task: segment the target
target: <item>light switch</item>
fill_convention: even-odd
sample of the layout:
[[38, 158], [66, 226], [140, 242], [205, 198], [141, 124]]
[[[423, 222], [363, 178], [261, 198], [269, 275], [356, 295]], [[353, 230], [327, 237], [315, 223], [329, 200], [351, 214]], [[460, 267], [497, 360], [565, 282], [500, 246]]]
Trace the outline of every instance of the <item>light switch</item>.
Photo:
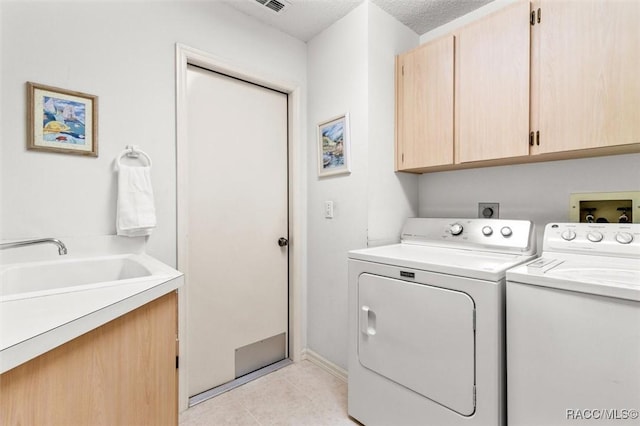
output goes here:
[[333, 201], [325, 201], [324, 204], [324, 217], [330, 219], [334, 217], [334, 205]]

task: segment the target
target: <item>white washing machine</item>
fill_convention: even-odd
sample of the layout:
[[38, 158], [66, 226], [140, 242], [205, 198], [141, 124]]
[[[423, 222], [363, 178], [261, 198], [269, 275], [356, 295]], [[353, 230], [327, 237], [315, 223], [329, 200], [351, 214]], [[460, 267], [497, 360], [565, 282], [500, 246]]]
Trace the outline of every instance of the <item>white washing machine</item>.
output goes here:
[[640, 424], [639, 414], [640, 406], [640, 224], [561, 223], [547, 225], [544, 232], [542, 257], [507, 272], [507, 321], [508, 421], [510, 426], [567, 425], [583, 422], [590, 425]]
[[504, 332], [504, 302], [505, 270], [535, 257], [535, 237], [532, 223], [527, 221], [488, 219], [422, 219], [407, 219], [399, 244], [353, 251], [349, 252], [349, 331], [348, 412], [352, 417], [369, 426], [434, 425], [475, 425], [498, 426], [506, 423]]

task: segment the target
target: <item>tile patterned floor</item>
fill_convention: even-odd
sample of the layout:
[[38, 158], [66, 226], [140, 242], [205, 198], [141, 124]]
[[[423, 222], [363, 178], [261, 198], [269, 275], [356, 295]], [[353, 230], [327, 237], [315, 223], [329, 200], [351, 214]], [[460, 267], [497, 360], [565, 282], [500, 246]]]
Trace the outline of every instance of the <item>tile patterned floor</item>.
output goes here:
[[190, 408], [180, 415], [180, 426], [274, 426], [279, 425], [302, 426], [352, 426], [360, 424], [348, 417], [347, 410], [347, 384], [309, 361], [302, 361], [284, 368]]

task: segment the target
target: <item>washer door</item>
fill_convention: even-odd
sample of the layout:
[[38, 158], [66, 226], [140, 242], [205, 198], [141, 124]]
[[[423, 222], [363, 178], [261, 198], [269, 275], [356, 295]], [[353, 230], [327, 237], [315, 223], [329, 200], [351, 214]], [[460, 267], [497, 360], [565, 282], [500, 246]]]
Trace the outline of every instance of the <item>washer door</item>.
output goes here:
[[462, 415], [469, 416], [475, 412], [475, 360], [474, 301], [466, 293], [369, 274], [361, 274], [358, 283], [359, 318], [358, 359], [363, 366]]

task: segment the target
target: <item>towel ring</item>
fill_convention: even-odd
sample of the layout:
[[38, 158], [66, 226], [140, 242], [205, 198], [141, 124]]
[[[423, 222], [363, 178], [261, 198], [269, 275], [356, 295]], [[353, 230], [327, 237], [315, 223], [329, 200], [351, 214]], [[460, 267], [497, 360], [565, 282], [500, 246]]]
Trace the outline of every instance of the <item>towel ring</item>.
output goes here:
[[141, 150], [137, 146], [133, 145], [127, 145], [125, 149], [118, 155], [117, 162], [118, 166], [121, 166], [120, 160], [125, 156], [129, 158], [139, 158], [141, 154], [146, 160], [148, 164], [148, 168], [152, 166], [152, 161], [148, 154]]

